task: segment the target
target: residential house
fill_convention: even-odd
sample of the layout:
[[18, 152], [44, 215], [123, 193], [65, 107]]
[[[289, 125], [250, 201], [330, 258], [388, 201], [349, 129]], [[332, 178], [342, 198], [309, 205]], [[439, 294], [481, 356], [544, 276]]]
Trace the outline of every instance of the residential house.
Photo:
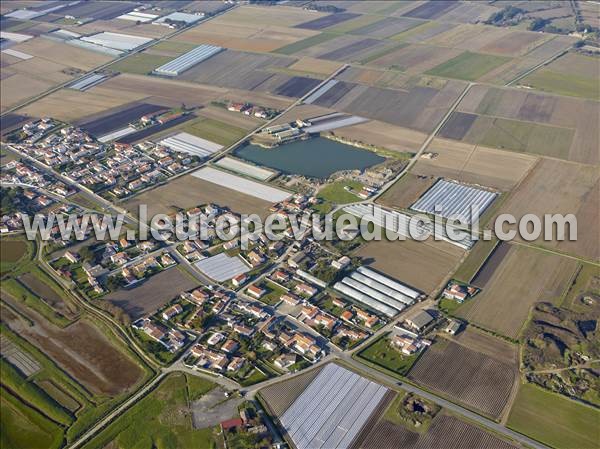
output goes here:
[[282, 354], [273, 361], [274, 365], [279, 368], [287, 371], [291, 366], [295, 364], [297, 360], [297, 356], [294, 354]]
[[183, 308], [180, 304], [176, 304], [166, 309], [162, 314], [162, 316], [164, 320], [169, 320], [175, 316], [183, 312]]
[[255, 285], [250, 285], [246, 290], [247, 293], [257, 299], [260, 299], [266, 292], [264, 289], [260, 288]]

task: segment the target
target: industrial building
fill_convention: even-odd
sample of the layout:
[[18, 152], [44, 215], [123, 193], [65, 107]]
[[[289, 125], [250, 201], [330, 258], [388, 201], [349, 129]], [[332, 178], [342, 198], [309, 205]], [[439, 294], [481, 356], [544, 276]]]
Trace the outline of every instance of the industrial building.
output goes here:
[[489, 206], [494, 200], [498, 194], [497, 193], [461, 184], [456, 182], [440, 179], [424, 194], [411, 206], [412, 209], [420, 212], [437, 215], [446, 218], [455, 218], [460, 220], [464, 224], [471, 224], [471, 209], [475, 210], [478, 218]]
[[184, 72], [184, 71], [224, 50], [222, 47], [204, 44], [206, 45], [201, 45], [169, 62], [155, 69], [154, 73], [159, 75], [170, 76], [177, 76]]
[[327, 364], [307, 387], [296, 399], [280, 418], [281, 423], [297, 449], [312, 449], [331, 448], [346, 449], [352, 446], [354, 441], [389, 391], [387, 388], [335, 364]]

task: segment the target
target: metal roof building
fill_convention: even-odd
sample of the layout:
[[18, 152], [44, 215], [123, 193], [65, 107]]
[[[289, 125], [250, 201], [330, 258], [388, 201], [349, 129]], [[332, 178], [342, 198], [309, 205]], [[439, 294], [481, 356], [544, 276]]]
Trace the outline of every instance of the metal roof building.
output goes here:
[[222, 47], [205, 44], [206, 45], [201, 45], [171, 61], [155, 69], [154, 73], [167, 76], [176, 76], [195, 65], [203, 61], [224, 50]]
[[389, 390], [385, 387], [369, 380], [353, 372], [334, 364], [327, 364], [297, 398], [281, 417], [281, 422], [297, 449], [318, 449], [331, 448], [346, 449], [352, 446], [354, 441]]
[[252, 177], [261, 181], [265, 181], [274, 175], [276, 172], [254, 165], [252, 165], [234, 158], [227, 156], [214, 163], [215, 165], [240, 174]]

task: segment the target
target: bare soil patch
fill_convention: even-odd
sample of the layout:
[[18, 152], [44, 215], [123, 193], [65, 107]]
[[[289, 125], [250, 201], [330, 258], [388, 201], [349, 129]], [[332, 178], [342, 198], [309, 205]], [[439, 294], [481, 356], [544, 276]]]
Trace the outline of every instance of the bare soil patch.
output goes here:
[[436, 182], [436, 177], [418, 176], [411, 173], [407, 173], [387, 191], [383, 196], [379, 198], [377, 202], [388, 206], [400, 208], [408, 208], [424, 193]]
[[354, 254], [363, 258], [363, 263], [370, 266], [415, 288], [429, 294], [439, 287], [450, 271], [453, 271], [463, 255], [463, 250], [448, 243], [429, 239], [423, 242], [408, 239], [404, 241], [389, 241], [385, 240], [368, 242]]
[[531, 308], [536, 302], [556, 300], [563, 293], [577, 266], [577, 261], [542, 251], [518, 245], [511, 245], [510, 251], [494, 271], [490, 279], [486, 282], [482, 292], [477, 295], [472, 301], [458, 310], [458, 314], [470, 321], [511, 338], [517, 338], [529, 314]]
[[600, 196], [600, 173], [597, 167], [584, 165], [556, 160], [542, 159], [502, 207], [500, 213], [508, 213], [514, 215], [518, 221], [523, 215], [530, 213], [542, 218], [546, 214], [574, 214], [577, 219], [577, 241], [557, 241], [555, 237], [552, 241], [546, 241], [540, 238], [535, 243], [543, 246], [578, 255], [591, 260], [598, 260], [600, 256], [600, 242], [597, 237], [598, 207]]
[[432, 141], [427, 150], [438, 154], [434, 159], [420, 159], [412, 170], [414, 174], [449, 178], [473, 184], [478, 184], [506, 191], [510, 190], [522, 180], [533, 167], [536, 161], [535, 156], [513, 152], [509, 152], [446, 139], [437, 138]]
[[230, 208], [233, 212], [250, 214], [255, 212], [264, 218], [269, 212], [270, 203], [200, 179], [190, 175], [187, 175], [176, 179], [169, 183], [143, 193], [126, 202], [123, 206], [134, 214], [138, 214], [138, 205], [143, 204], [148, 205], [148, 216], [160, 213], [173, 213], [180, 209], [187, 209], [204, 204], [211, 203]]
[[131, 288], [124, 288], [108, 294], [104, 298], [121, 308], [134, 320], [150, 314], [154, 312], [181, 293], [197, 287], [199, 283], [176, 267], [173, 267], [157, 274], [146, 280], [140, 282]]

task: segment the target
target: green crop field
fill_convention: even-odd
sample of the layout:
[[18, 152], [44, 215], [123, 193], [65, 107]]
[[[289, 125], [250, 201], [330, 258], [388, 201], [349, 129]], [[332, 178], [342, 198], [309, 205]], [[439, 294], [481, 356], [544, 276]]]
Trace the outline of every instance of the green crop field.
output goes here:
[[520, 387], [517, 397], [510, 413], [507, 426], [550, 446], [560, 449], [590, 449], [598, 447], [600, 439], [600, 411], [596, 409], [544, 390], [531, 384], [525, 384]]
[[154, 45], [151, 49], [152, 52], [172, 53], [174, 57], [192, 50], [198, 46], [195, 44], [186, 42], [167, 40]]
[[471, 81], [476, 80], [493, 69], [509, 61], [511, 58], [484, 54], [474, 53], [466, 51], [458, 56], [443, 63], [426, 72], [427, 74], [447, 78], [453, 78]]
[[211, 382], [195, 378], [190, 381], [191, 377], [180, 373], [167, 376], [154, 391], [146, 396], [114, 421], [98, 435], [83, 447], [87, 448], [101, 448], [112, 445], [121, 449], [148, 448], [154, 447], [158, 448], [193, 447], [210, 449], [216, 447], [215, 435], [212, 428], [196, 430], [192, 426], [188, 405], [189, 400], [196, 399], [214, 387]]
[[322, 43], [332, 39], [338, 35], [331, 33], [322, 33], [299, 41], [282, 47], [273, 52], [286, 55], [290, 55], [292, 54], [310, 47], [315, 46]]
[[532, 87], [540, 90], [565, 95], [585, 98], [600, 99], [600, 84], [597, 78], [592, 78], [581, 76], [576, 73], [565, 74], [547, 68], [543, 68], [522, 79], [519, 84]]
[[224, 146], [228, 146], [243, 138], [247, 133], [245, 130], [214, 119], [206, 118], [199, 118], [187, 123], [181, 130]]
[[139, 53], [122, 60], [110, 66], [110, 69], [115, 71], [131, 73], [144, 75], [150, 73], [158, 67], [172, 60], [172, 57], [166, 56], [155, 55], [144, 53]]
[[571, 144], [575, 133], [575, 129], [569, 128], [545, 125], [522, 121], [485, 116], [478, 116], [466, 135], [462, 140], [471, 143], [499, 149], [536, 154], [564, 159], [568, 159]]

